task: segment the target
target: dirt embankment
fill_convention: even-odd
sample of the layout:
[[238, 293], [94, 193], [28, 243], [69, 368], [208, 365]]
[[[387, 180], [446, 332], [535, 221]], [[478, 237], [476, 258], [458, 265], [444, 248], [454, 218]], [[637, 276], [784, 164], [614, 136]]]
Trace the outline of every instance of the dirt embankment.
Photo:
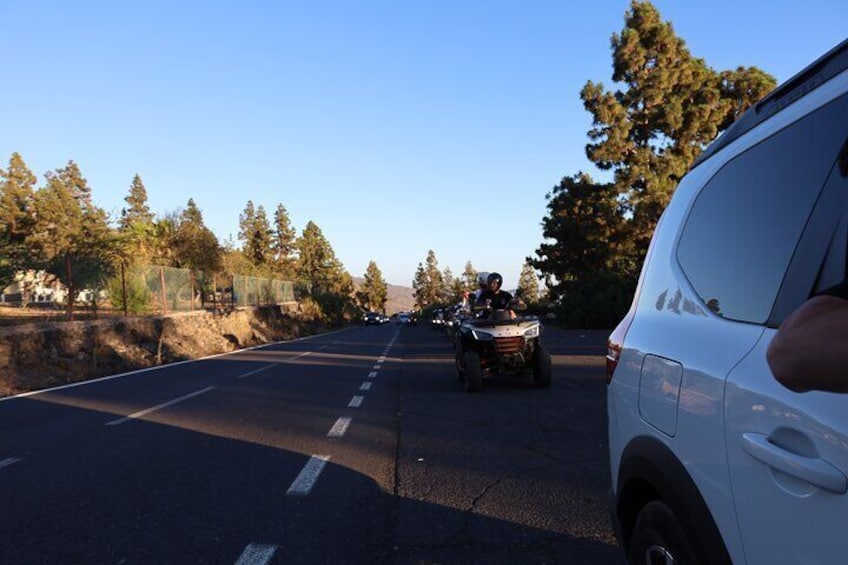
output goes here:
[[242, 309], [224, 314], [197, 312], [158, 317], [119, 318], [91, 321], [32, 324], [0, 329], [0, 397], [91, 379], [137, 369], [231, 351], [242, 348], [314, 334], [326, 329], [323, 325], [282, 313], [275, 307]]

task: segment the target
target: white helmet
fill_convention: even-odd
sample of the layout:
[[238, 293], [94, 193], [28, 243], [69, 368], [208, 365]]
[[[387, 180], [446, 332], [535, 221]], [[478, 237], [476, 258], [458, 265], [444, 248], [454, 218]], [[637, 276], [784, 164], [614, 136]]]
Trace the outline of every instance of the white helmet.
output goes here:
[[479, 272], [477, 276], [477, 282], [478, 286], [486, 286], [489, 275], [489, 273], [487, 272]]

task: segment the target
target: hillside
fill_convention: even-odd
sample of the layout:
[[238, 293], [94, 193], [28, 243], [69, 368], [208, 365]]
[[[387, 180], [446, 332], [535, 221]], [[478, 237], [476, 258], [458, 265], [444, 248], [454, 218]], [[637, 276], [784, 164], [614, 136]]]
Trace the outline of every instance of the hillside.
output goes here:
[[[408, 311], [414, 309], [415, 301], [413, 295], [413, 288], [404, 286], [388, 284], [388, 298], [385, 309], [387, 314], [391, 314], [402, 311]], [[355, 283], [357, 287], [364, 282], [364, 278], [360, 277], [353, 277]]]

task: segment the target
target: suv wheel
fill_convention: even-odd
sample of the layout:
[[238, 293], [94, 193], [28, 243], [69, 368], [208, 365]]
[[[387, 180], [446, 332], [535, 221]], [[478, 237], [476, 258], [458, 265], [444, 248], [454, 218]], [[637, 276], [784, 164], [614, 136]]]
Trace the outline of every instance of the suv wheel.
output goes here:
[[695, 555], [690, 540], [671, 509], [661, 501], [653, 501], [646, 505], [640, 512], [635, 523], [628, 550], [628, 560], [631, 565], [691, 565], [696, 563]]

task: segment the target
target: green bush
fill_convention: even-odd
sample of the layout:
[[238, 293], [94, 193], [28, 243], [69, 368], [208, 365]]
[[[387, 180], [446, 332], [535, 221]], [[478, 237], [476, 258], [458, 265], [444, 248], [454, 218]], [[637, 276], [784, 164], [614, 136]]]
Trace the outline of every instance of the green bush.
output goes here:
[[[151, 298], [151, 296], [143, 278], [126, 273], [126, 309], [127, 313], [135, 315], [145, 314], [148, 309]], [[123, 287], [120, 275], [118, 275], [110, 278], [107, 284], [106, 291], [114, 310], [125, 311], [125, 304]]]

